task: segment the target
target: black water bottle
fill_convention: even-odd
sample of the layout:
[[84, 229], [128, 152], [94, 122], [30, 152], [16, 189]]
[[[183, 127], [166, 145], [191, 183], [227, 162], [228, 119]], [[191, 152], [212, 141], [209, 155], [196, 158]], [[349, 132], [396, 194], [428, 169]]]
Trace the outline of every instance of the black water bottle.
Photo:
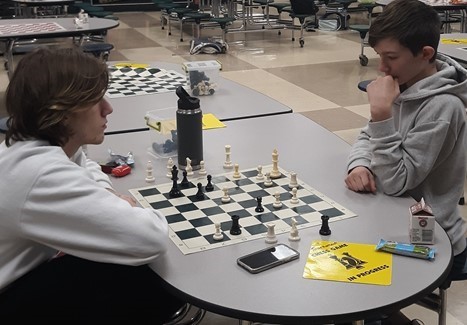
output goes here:
[[193, 170], [200, 169], [200, 163], [203, 159], [202, 119], [202, 112], [200, 108], [200, 102], [198, 98], [190, 96], [182, 86], [179, 86], [176, 91], [178, 98], [178, 107], [176, 116], [178, 145], [178, 164], [180, 169], [185, 169], [187, 164], [186, 158], [190, 159]]

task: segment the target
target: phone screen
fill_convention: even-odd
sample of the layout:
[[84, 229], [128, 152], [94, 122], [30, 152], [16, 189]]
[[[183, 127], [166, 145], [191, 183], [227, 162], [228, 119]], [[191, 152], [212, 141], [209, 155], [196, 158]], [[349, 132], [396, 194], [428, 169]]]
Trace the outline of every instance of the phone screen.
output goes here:
[[252, 273], [257, 273], [278, 265], [288, 262], [299, 257], [299, 253], [295, 250], [284, 244], [280, 244], [243, 256], [237, 259], [237, 263]]

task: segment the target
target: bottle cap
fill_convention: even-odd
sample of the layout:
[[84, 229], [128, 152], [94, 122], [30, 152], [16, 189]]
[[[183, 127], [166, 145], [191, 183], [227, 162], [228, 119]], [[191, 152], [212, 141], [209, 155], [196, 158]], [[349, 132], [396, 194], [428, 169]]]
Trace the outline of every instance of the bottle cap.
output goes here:
[[200, 102], [199, 98], [194, 97], [190, 96], [187, 92], [182, 86], [178, 86], [176, 90], [176, 93], [179, 98], [177, 102], [178, 106], [178, 109], [191, 110], [199, 109], [200, 107]]

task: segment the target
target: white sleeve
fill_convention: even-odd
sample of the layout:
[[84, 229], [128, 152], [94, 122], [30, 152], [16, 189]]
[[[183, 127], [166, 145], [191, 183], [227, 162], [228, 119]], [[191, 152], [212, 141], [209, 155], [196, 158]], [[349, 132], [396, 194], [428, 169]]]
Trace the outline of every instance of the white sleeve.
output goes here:
[[39, 173], [39, 177], [32, 186], [21, 213], [21, 225], [22, 235], [31, 240], [75, 256], [91, 260], [110, 263], [133, 265], [146, 264], [165, 252], [168, 240], [168, 227], [166, 219], [159, 211], [132, 206], [109, 191], [97, 185], [94, 180], [87, 177], [85, 169], [78, 167], [74, 162], [43, 165]]
[[92, 160], [88, 159], [85, 154], [81, 148], [80, 148], [70, 160], [74, 162], [80, 166], [85, 168], [88, 172], [88, 176], [94, 180], [101, 186], [105, 188], [113, 188], [110, 178], [106, 174], [102, 172], [100, 165]]

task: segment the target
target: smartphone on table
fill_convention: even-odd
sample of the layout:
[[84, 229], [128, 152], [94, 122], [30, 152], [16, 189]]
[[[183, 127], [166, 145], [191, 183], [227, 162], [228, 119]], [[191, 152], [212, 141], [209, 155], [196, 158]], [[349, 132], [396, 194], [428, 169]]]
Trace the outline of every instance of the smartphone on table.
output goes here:
[[244, 268], [251, 273], [258, 273], [293, 260], [298, 259], [300, 255], [299, 252], [284, 244], [277, 244], [277, 245], [263, 249], [241, 257], [237, 258], [237, 264]]

